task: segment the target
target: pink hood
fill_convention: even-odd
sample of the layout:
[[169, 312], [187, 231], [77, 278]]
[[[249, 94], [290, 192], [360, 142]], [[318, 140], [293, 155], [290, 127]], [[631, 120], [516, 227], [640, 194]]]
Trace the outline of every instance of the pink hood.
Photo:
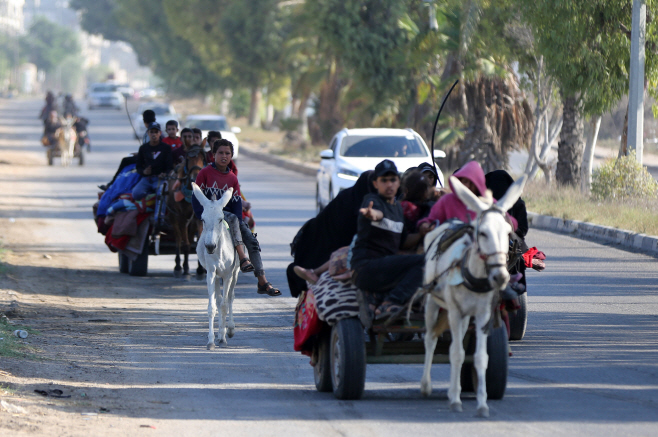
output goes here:
[[[482, 168], [478, 162], [474, 161], [470, 161], [463, 166], [456, 172], [452, 175], [458, 178], [465, 178], [469, 180], [474, 183], [480, 193], [475, 193], [479, 196], [484, 196], [487, 189], [485, 176]], [[452, 187], [452, 183], [449, 179], [449, 184], [452, 191], [454, 192], [454, 188]]]

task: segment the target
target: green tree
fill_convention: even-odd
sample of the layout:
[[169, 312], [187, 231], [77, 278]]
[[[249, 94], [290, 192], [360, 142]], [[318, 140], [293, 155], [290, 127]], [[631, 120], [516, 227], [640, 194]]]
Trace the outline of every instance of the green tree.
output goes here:
[[70, 55], [80, 53], [80, 46], [75, 32], [63, 26], [61, 26], [43, 17], [39, 17], [32, 24], [26, 35], [22, 38], [21, 43], [22, 51], [27, 54], [29, 61], [35, 64], [38, 68], [47, 72], [51, 72], [62, 63], [63, 59]]
[[[576, 2], [568, 0], [539, 0], [533, 3], [520, 1], [524, 17], [532, 27], [539, 52], [543, 55], [549, 72], [558, 82], [563, 103], [563, 122], [558, 149], [557, 181], [562, 184], [577, 185], [581, 178], [581, 162], [584, 150], [583, 131], [583, 116], [590, 116], [595, 119], [615, 105], [628, 91], [628, 77], [630, 62], [630, 36], [632, 0], [595, 0], [584, 2]], [[658, 60], [656, 47], [658, 43], [658, 24], [655, 20], [647, 20], [646, 78], [653, 92], [658, 84]], [[654, 14], [658, 5], [657, 0], [647, 0], [647, 10]], [[592, 137], [591, 149], [593, 153], [594, 141]]]

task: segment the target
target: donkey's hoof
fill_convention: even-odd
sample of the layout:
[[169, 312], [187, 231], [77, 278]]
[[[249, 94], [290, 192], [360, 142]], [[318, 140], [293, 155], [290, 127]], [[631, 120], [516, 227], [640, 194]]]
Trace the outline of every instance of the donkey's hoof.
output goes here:
[[462, 412], [462, 403], [460, 402], [454, 402], [456, 403], [451, 403], [449, 407], [451, 412]]
[[228, 338], [233, 338], [233, 337], [235, 333], [235, 328], [228, 328], [227, 330], [227, 334]]
[[214, 350], [215, 348], [216, 347], [214, 342], [210, 343], [208, 343], [207, 346], [207, 350]]
[[181, 278], [182, 276], [182, 270], [176, 269], [175, 269], [173, 273], [173, 276], [176, 278]]
[[196, 277], [195, 275], [196, 280], [201, 281], [206, 279], [206, 274], [204, 273], [196, 273]]
[[488, 418], [489, 416], [489, 408], [486, 406], [481, 406], [483, 407], [479, 407], [477, 410], [476, 416], [479, 417], [484, 418]]
[[430, 396], [432, 392], [432, 388], [431, 383], [425, 382], [426, 381], [421, 381], [421, 393], [423, 397], [428, 397]]
[[187, 274], [182, 275], [182, 280], [186, 282], [187, 282], [191, 281], [191, 276], [189, 273]]

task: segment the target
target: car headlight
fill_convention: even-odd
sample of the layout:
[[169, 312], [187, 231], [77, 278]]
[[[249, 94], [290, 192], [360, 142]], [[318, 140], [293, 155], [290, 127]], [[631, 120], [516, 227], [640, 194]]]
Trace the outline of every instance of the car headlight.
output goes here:
[[359, 176], [360, 175], [356, 172], [348, 169], [343, 168], [339, 168], [337, 174], [337, 176], [344, 179], [353, 180], [357, 180]]

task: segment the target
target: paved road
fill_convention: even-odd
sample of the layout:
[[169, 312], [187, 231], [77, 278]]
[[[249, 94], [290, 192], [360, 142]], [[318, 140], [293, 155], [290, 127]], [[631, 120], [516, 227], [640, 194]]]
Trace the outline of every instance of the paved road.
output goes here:
[[[78, 268], [90, 273], [72, 279], [67, 292], [72, 305], [79, 305], [78, 311], [95, 311], [112, 319], [112, 328], [94, 347], [116, 351], [111, 362], [100, 360], [70, 378], [69, 387], [85, 387], [110, 404], [113, 411], [91, 428], [77, 418], [75, 436], [89, 432], [112, 436], [112, 431], [151, 432], [137, 428], [140, 422], [156, 425], [158, 435], [506, 435], [580, 435], [605, 436], [658, 434], [658, 296], [658, 260], [547, 232], [531, 231], [527, 240], [548, 254], [548, 271], [529, 274], [529, 327], [524, 341], [513, 344], [508, 390], [503, 401], [490, 401], [491, 420], [474, 419], [475, 398], [466, 394], [463, 414], [450, 413], [447, 408], [448, 365], [433, 367], [434, 394], [429, 400], [419, 397], [420, 365], [369, 365], [364, 399], [345, 403], [315, 391], [308, 359], [292, 351], [293, 298], [288, 297], [284, 270], [290, 261], [288, 244], [302, 223], [314, 212], [314, 180], [244, 157], [238, 162], [243, 190], [252, 202], [269, 279], [283, 290], [285, 297], [267, 298], [256, 295], [254, 278], [241, 274], [235, 305], [237, 331], [228, 348], [205, 351], [207, 293], [201, 283], [185, 283], [172, 279], [173, 257], [151, 258], [149, 279], [122, 277], [116, 270], [116, 256], [108, 253], [88, 216], [96, 194], [95, 185], [109, 180], [121, 156], [137, 148], [124, 115], [111, 110], [90, 113], [93, 148], [86, 167], [67, 169], [37, 165], [16, 191], [0, 193], [0, 226], [8, 226], [8, 216], [17, 219], [13, 226], [33, 226], [34, 239], [13, 251], [84, 255]], [[42, 153], [34, 119], [39, 104], [12, 102], [0, 109], [0, 138], [12, 141], [0, 143], [0, 160], [3, 149]], [[112, 282], [111, 293], [92, 300], [87, 293], [103, 293], [103, 282]], [[0, 183], [16, 182], [17, 177], [1, 173]], [[47, 328], [41, 327], [43, 338], [49, 335]]]

